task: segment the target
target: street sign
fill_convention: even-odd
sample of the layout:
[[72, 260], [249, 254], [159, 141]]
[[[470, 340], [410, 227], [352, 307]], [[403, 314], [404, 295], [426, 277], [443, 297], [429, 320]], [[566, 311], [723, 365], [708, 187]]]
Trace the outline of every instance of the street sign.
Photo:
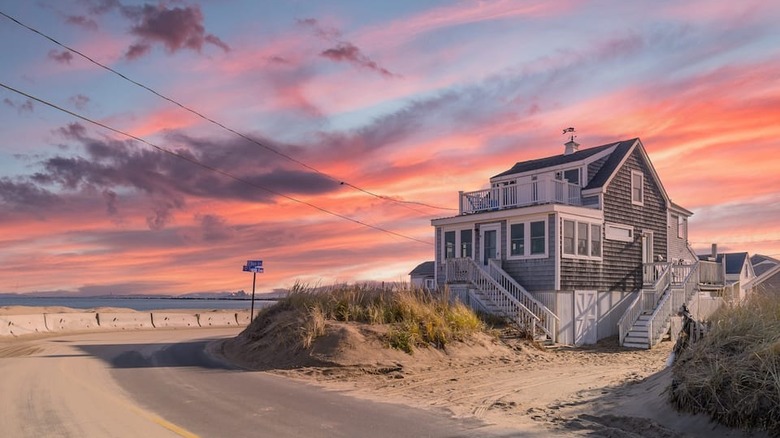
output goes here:
[[244, 265], [242, 270], [245, 272], [262, 273], [264, 272], [263, 264], [263, 260], [248, 260], [246, 265]]
[[242, 267], [242, 271], [247, 272], [252, 272], [253, 274], [252, 297], [250, 311], [250, 324], [254, 317], [254, 308], [255, 294], [256, 274], [264, 272], [263, 264], [263, 260], [247, 260], [247, 264]]

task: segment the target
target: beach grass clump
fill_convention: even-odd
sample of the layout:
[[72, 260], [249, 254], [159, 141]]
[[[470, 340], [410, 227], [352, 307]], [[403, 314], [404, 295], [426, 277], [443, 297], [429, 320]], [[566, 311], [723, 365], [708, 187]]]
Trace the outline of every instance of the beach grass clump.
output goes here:
[[412, 353], [416, 347], [431, 346], [442, 349], [452, 341], [463, 340], [470, 335], [484, 330], [484, 324], [470, 308], [459, 302], [450, 302], [445, 296], [403, 284], [396, 284], [390, 287], [367, 284], [344, 284], [323, 288], [315, 288], [296, 283], [287, 296], [267, 311], [296, 310], [305, 315], [301, 331], [301, 345], [308, 348], [316, 338], [325, 334], [325, 321], [354, 322], [375, 325], [386, 324], [390, 326], [386, 335], [387, 344], [391, 347]]
[[705, 337], [683, 352], [674, 366], [670, 398], [673, 405], [683, 411], [709, 414], [714, 420], [731, 427], [769, 431], [775, 436], [780, 436], [780, 293], [754, 294], [745, 304], [721, 309], [712, 316], [712, 327]]

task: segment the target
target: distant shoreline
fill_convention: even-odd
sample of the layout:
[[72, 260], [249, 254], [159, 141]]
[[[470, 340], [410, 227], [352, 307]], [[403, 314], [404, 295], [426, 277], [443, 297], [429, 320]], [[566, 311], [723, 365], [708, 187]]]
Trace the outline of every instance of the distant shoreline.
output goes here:
[[[118, 308], [127, 308], [138, 311], [157, 311], [169, 309], [214, 310], [250, 310], [251, 304], [251, 298], [185, 297], [135, 296], [69, 297], [40, 297], [16, 295], [0, 295], [0, 308], [18, 306], [39, 307], [65, 307], [79, 309], [86, 309], [107, 307]], [[254, 306], [256, 310], [273, 305], [277, 300], [268, 297], [256, 298]]]

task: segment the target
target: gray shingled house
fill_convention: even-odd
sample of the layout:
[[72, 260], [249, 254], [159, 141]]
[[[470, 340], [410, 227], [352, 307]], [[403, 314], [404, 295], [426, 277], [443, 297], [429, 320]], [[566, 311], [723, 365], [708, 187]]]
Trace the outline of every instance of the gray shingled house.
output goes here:
[[689, 211], [671, 202], [640, 140], [636, 138], [581, 150], [573, 138], [565, 144], [564, 154], [517, 163], [509, 169], [490, 178], [488, 189], [459, 193], [459, 215], [431, 220], [435, 230], [435, 273], [437, 286], [447, 285], [463, 301], [482, 311], [501, 314], [552, 342], [580, 345], [618, 334], [622, 345], [649, 348], [669, 329], [672, 314], [696, 292], [702, 265], [708, 265], [702, 275], [719, 275], [714, 262], [699, 262], [687, 241]]

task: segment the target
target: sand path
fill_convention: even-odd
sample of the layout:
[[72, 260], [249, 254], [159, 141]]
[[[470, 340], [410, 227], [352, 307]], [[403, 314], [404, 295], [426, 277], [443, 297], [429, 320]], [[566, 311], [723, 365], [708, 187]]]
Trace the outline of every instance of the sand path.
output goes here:
[[423, 408], [447, 408], [457, 417], [465, 418], [474, 417], [495, 425], [520, 432], [543, 428], [556, 436], [669, 437], [685, 436], [714, 438], [745, 436], [742, 432], [714, 425], [705, 417], [679, 414], [666, 403], [663, 392], [671, 380], [666, 364], [672, 346], [669, 341], [651, 350], [629, 350], [606, 344], [584, 348], [562, 348], [546, 352], [515, 345], [518, 354], [491, 358], [453, 359], [438, 366], [407, 366], [378, 373], [365, 373], [358, 369], [314, 368], [274, 371], [290, 377], [314, 383], [333, 390], [347, 391], [359, 397], [409, 404]]

